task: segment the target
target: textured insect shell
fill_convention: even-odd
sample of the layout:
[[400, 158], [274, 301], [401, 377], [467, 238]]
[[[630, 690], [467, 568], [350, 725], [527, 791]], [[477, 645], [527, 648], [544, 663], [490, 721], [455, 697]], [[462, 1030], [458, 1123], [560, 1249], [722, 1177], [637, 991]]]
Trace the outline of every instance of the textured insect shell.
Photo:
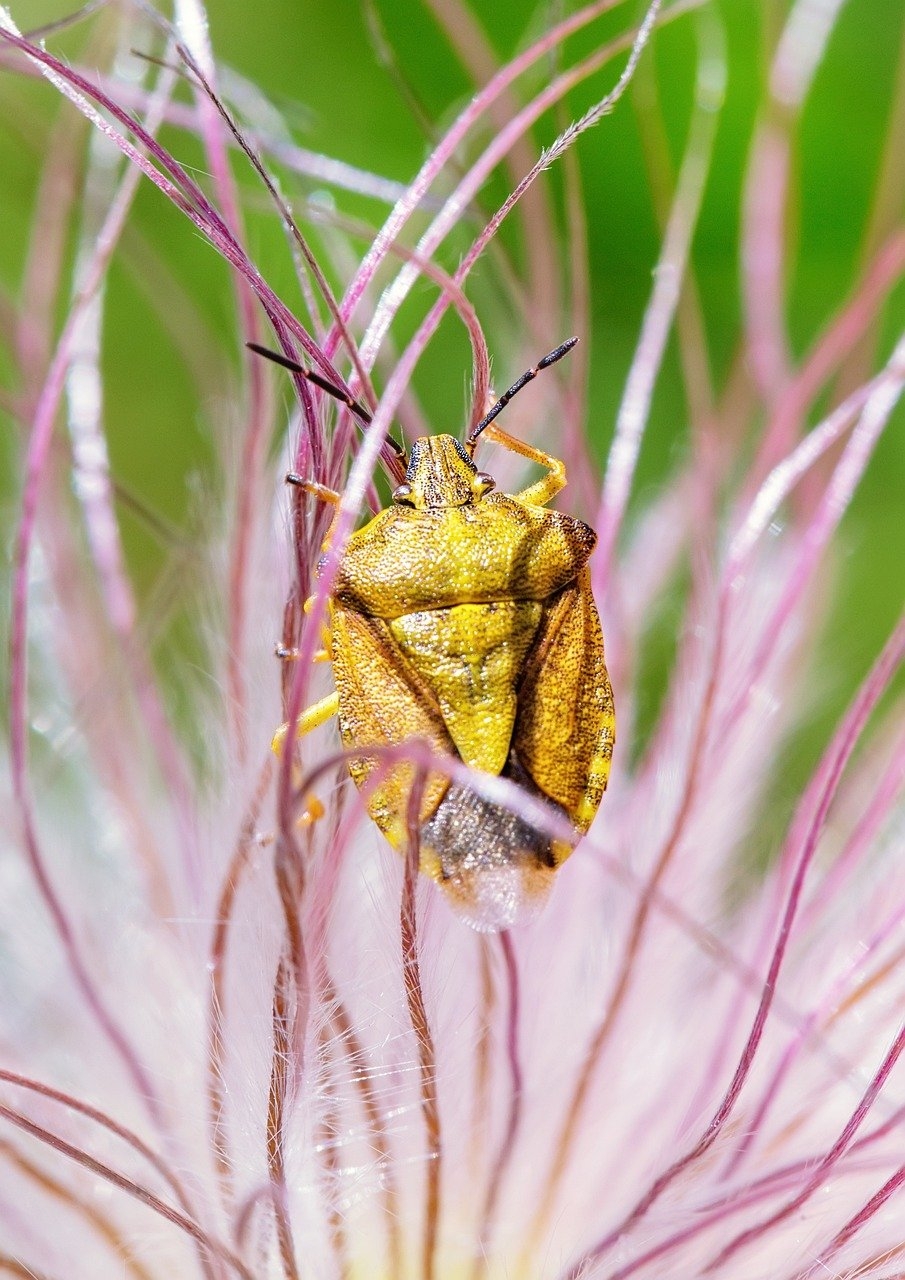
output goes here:
[[[417, 468], [416, 481], [425, 471], [440, 499], [447, 495], [456, 502], [419, 508], [398, 505], [380, 514], [351, 539], [335, 587], [335, 603], [386, 623], [390, 634], [372, 634], [372, 641], [383, 650], [395, 644], [429, 692], [460, 757], [467, 765], [496, 775], [503, 772], [508, 758], [517, 711], [517, 690], [547, 602], [579, 576], [596, 538], [584, 522], [498, 494], [486, 496], [463, 487], [475, 467], [450, 436], [429, 440], [432, 451]], [[444, 464], [454, 471], [447, 477]]]
[[523, 670], [518, 693], [519, 711], [513, 737], [513, 748], [540, 793], [562, 808], [578, 833], [586, 832], [595, 815], [607, 784], [615, 739], [615, 716], [613, 695], [605, 663], [602, 630], [591, 591], [589, 570], [583, 568], [576, 581], [546, 603], [542, 623]]
[[595, 546], [596, 536], [587, 525], [572, 516], [523, 504], [503, 494], [492, 493], [474, 503], [415, 510], [397, 505], [380, 513], [350, 540], [333, 590], [336, 601], [371, 617], [390, 619], [425, 610], [506, 600], [545, 600], [575, 580]]
[[[582, 521], [495, 493], [457, 506], [388, 509], [353, 536], [338, 576], [333, 603], [334, 672], [340, 697], [339, 724], [344, 743], [353, 749], [369, 743], [399, 743], [411, 737], [426, 739], [440, 753], [456, 752], [466, 763], [512, 778], [573, 822], [577, 832], [587, 830], [606, 784], [613, 739], [612, 697], [603, 660], [602, 638], [585, 565], [597, 538]], [[482, 930], [508, 927], [544, 898], [554, 868], [574, 846], [551, 842], [510, 812], [490, 805], [475, 792], [434, 773], [421, 783], [421, 868], [443, 886], [461, 915]], [[350, 767], [356, 785], [369, 787], [368, 811], [393, 845], [403, 848], [414, 768], [401, 764], [386, 773], [375, 758], [357, 757]]]
[[[482, 931], [496, 931], [530, 919], [541, 907], [551, 885], [554, 868], [571, 852], [572, 844], [555, 843], [511, 811], [491, 804], [465, 784], [451, 782], [440, 770], [420, 779], [419, 847], [420, 869], [438, 883], [461, 919]], [[440, 755], [457, 753], [432, 686], [414, 670], [388, 630], [388, 623], [336, 605], [333, 610], [334, 677], [340, 695], [339, 726], [344, 744], [354, 752], [370, 743], [391, 745], [416, 737], [427, 741]], [[417, 770], [403, 761], [388, 770], [378, 757], [352, 755], [349, 771], [358, 788], [366, 788], [368, 812], [393, 846], [403, 851], [408, 843], [407, 822]], [[502, 773], [535, 794], [540, 801], [550, 803], [521, 768], [513, 752], [509, 752]], [[563, 808], [551, 804], [552, 811], [566, 817]]]

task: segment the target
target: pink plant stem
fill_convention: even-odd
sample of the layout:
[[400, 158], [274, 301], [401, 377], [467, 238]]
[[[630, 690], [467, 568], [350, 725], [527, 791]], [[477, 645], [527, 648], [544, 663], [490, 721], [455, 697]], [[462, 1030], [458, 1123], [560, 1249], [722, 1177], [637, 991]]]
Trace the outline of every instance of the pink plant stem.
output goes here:
[[[344, 297], [342, 305], [343, 318], [348, 324], [386, 254], [390, 243], [398, 238], [402, 230], [448, 162], [454, 157], [470, 131], [488, 109], [517, 78], [571, 35], [617, 4], [621, 0], [596, 0], [550, 30], [536, 43], [501, 69], [493, 78], [469, 103], [428, 158], [402, 198], [397, 203], [372, 244]], [[331, 332], [324, 346], [329, 355], [334, 350], [339, 335]]]
[[281, 959], [274, 982], [272, 1067], [267, 1119], [267, 1160], [277, 1238], [283, 1273], [287, 1280], [300, 1280], [296, 1259], [296, 1250], [289, 1211], [284, 1149], [287, 1105], [290, 1088], [290, 1064], [292, 1060], [293, 1023], [292, 992], [295, 964]]
[[[725, 714], [722, 731], [728, 732], [741, 715], [754, 686], [764, 670], [795, 602], [803, 593], [828, 542], [849, 504], [878, 440], [905, 387], [905, 336], [892, 354], [883, 377], [877, 380], [838, 463], [831, 476], [819, 506], [803, 533], [801, 551], [787, 580], [779, 601], [766, 621], [754, 656], [745, 674], [742, 689]], [[799, 821], [806, 822], [807, 806], [820, 786], [815, 778], [806, 794]], [[746, 541], [746, 535], [740, 534], [735, 550]]]
[[[859, 975], [866, 969], [870, 960], [890, 938], [900, 929], [905, 918], [905, 903], [876, 930], [870, 938], [859, 945], [857, 953], [833, 983], [819, 1003], [802, 1022], [794, 1037], [786, 1047], [763, 1092], [762, 1098], [753, 1111], [726, 1166], [725, 1177], [730, 1177], [736, 1172], [763, 1129], [768, 1113], [777, 1100], [782, 1084], [801, 1052], [812, 1039], [816, 1038], [820, 1024], [829, 1025], [840, 1010], [848, 1006], [850, 993], [857, 991]], [[861, 979], [866, 987], [871, 987], [871, 974]]]
[[759, 1239], [802, 1207], [828, 1179], [834, 1168], [846, 1153], [859, 1129], [869, 1113], [905, 1047], [905, 1025], [903, 1025], [856, 1109], [833, 1144], [820, 1161], [803, 1188], [784, 1205], [765, 1219], [741, 1232], [722, 1249], [705, 1268], [703, 1274], [710, 1274], [719, 1269], [732, 1257], [747, 1245]]
[[[755, 137], [745, 190], [741, 263], [744, 308], [750, 366], [758, 389], [765, 404], [770, 407], [777, 401], [791, 378], [791, 361], [784, 324], [785, 264], [785, 209], [790, 161], [788, 136], [774, 120], [760, 125]], [[789, 446], [791, 442], [777, 440], [776, 447]]]
[[[63, 1178], [55, 1176], [46, 1168], [20, 1151], [14, 1142], [0, 1138], [0, 1155], [7, 1168], [29, 1183], [32, 1190], [47, 1196], [53, 1205], [59, 1205], [68, 1213], [79, 1219], [88, 1230], [105, 1244], [123, 1280], [128, 1275], [134, 1280], [154, 1280], [150, 1270], [131, 1254], [124, 1232], [112, 1214], [96, 1206], [93, 1195], [79, 1192], [67, 1185]], [[32, 1280], [36, 1273], [23, 1265], [21, 1271], [14, 1272]], [[26, 1253], [20, 1245], [20, 1257]]]
[[[585, 1270], [598, 1261], [644, 1217], [673, 1182], [702, 1158], [713, 1146], [733, 1111], [751, 1070], [772, 1006], [780, 973], [800, 901], [805, 879], [846, 764], [873, 710], [905, 656], [905, 620], [903, 616], [859, 692], [833, 739], [815, 775], [820, 787], [818, 806], [798, 844], [794, 874], [785, 902], [759, 1005], [730, 1084], [706, 1129], [691, 1149], [660, 1174], [619, 1223], [607, 1233], [564, 1273], [565, 1280], [578, 1280]], [[620, 1280], [625, 1270], [613, 1273], [609, 1280]]]
[[241, 825], [239, 836], [218, 896], [208, 964], [209, 984], [207, 1015], [207, 1056], [206, 1060], [209, 1144], [224, 1207], [232, 1212], [235, 1193], [235, 1179], [228, 1132], [224, 1120], [226, 1109], [225, 1061], [226, 1041], [224, 1030], [227, 1008], [225, 974], [230, 930], [236, 900], [242, 880], [250, 867], [259, 817], [272, 777], [274, 761], [271, 756], [262, 768], [250, 807]]
[[[247, 582], [254, 504], [260, 481], [270, 413], [268, 383], [260, 360], [243, 347], [249, 393], [236, 500], [236, 514], [229, 565], [229, 595], [227, 647], [227, 685], [232, 739], [241, 760], [245, 754], [246, 692], [243, 678]], [[196, 101], [201, 133], [223, 217], [239, 244], [243, 239], [243, 226], [235, 185], [229, 165], [226, 140], [216, 108], [204, 92], [197, 92]], [[216, 74], [210, 45], [207, 16], [201, 0], [176, 0], [176, 22], [181, 36], [210, 83]], [[247, 280], [240, 274], [231, 274], [244, 341], [261, 342], [260, 323], [255, 297]]]
[[751, 472], [756, 483], [800, 435], [803, 420], [821, 389], [843, 362], [854, 345], [874, 323], [888, 293], [900, 279], [905, 268], [905, 231], [896, 230], [880, 249], [866, 270], [851, 298], [815, 343], [799, 370], [790, 380], [774, 404], [771, 419], [758, 447], [758, 462]]
[[402, 1270], [403, 1245], [399, 1206], [399, 1190], [387, 1123], [379, 1104], [375, 1073], [367, 1062], [367, 1054], [346, 1007], [338, 995], [331, 978], [324, 968], [324, 1004], [333, 1009], [331, 1018], [334, 1028], [334, 1038], [342, 1048], [345, 1060], [356, 1063], [354, 1081], [368, 1124], [368, 1142], [372, 1146], [380, 1172], [382, 1216], [387, 1238], [387, 1280], [401, 1280]]
[[612, 570], [612, 561], [616, 540], [625, 512], [655, 383], [679, 300], [693, 234], [710, 165], [714, 138], [725, 87], [725, 55], [714, 19], [702, 19], [699, 25], [701, 46], [698, 63], [695, 110], [661, 253], [654, 274], [655, 282], [617, 416], [614, 438], [611, 446], [596, 524], [599, 540], [595, 557], [594, 582], [598, 598], [602, 597]]
[[146, 1161], [169, 1187], [184, 1210], [189, 1213], [188, 1202], [184, 1188], [176, 1174], [163, 1159], [139, 1136], [97, 1108], [71, 1095], [16, 1072], [0, 1068], [0, 1081], [13, 1086], [24, 1089], [41, 1097], [57, 1103], [76, 1114], [84, 1117], [127, 1145]]
[[[605, 608], [608, 640], [607, 659], [613, 687], [622, 690], [620, 716], [625, 724], [634, 724], [634, 713], [630, 700], [633, 695], [632, 665], [637, 661], [646, 620], [678, 572], [691, 518], [691, 479], [686, 467], [654, 503], [621, 558], [618, 571], [611, 580]], [[672, 714], [668, 701], [656, 736], [652, 738], [635, 774], [642, 792], [644, 774], [653, 777], [657, 766], [653, 756], [659, 742], [671, 739], [666, 721]]]
[[419, 1274], [426, 1280], [435, 1280], [437, 1261], [437, 1244], [441, 1203], [441, 1167], [442, 1145], [441, 1125], [437, 1092], [437, 1066], [435, 1046], [424, 999], [418, 950], [416, 894], [419, 871], [418, 817], [424, 788], [416, 783], [411, 792], [408, 816], [408, 837], [400, 912], [403, 981], [412, 1029], [417, 1043], [420, 1080], [421, 1108], [427, 1145], [424, 1191], [423, 1241]]
[[499, 991], [493, 975], [491, 942], [488, 935], [479, 935], [478, 945], [480, 997], [477, 1006], [477, 1036], [473, 1056], [473, 1078], [469, 1160], [471, 1177], [477, 1186], [484, 1169], [485, 1154], [484, 1137], [490, 1122], [491, 1110], [491, 1084], [493, 1059], [494, 1017], [499, 1005]]
[[508, 1011], [506, 1047], [510, 1078], [510, 1101], [506, 1127], [501, 1145], [490, 1173], [478, 1234], [479, 1250], [472, 1272], [472, 1280], [479, 1280], [486, 1271], [486, 1261], [500, 1195], [507, 1174], [510, 1168], [520, 1125], [522, 1110], [523, 1076], [518, 1044], [519, 1016], [519, 987], [517, 959], [511, 933], [505, 930], [500, 936], [500, 946], [504, 962], [508, 992]]
[[[791, 1163], [773, 1170], [749, 1183], [733, 1189], [720, 1199], [707, 1206], [707, 1209], [733, 1205], [757, 1195], [764, 1189], [783, 1191], [787, 1187], [792, 1187], [800, 1183], [801, 1175], [815, 1167], [820, 1157], [810, 1154]], [[858, 1158], [858, 1163], [851, 1162], [853, 1171], [858, 1174], [864, 1168], [885, 1168], [882, 1151], [874, 1151], [886, 1138], [895, 1134], [905, 1119], [905, 1105], [892, 1109], [884, 1120], [852, 1144], [849, 1154]]]
[[869, 804], [865, 806], [856, 827], [842, 852], [835, 860], [802, 913], [802, 930], [816, 926], [819, 918], [839, 896], [854, 872], [860, 866], [892, 813], [905, 785], [905, 732], [899, 736], [892, 750], [889, 763]]
[[[318, 1089], [320, 1104], [312, 1135], [315, 1153], [322, 1170], [321, 1178], [328, 1239], [335, 1274], [344, 1278], [350, 1275], [348, 1234], [346, 1220], [334, 1189], [342, 1175], [341, 1160], [341, 1095], [342, 1081], [332, 1062], [331, 1043], [343, 1033], [341, 1023], [333, 1016], [320, 1024], [316, 1032], [318, 1064]], [[329, 987], [322, 987], [318, 978], [318, 997], [322, 1004], [329, 998]], [[353, 1031], [351, 1040], [347, 1041], [346, 1047], [350, 1053], [357, 1040]]]
[[201, 1229], [195, 1221], [170, 1205], [146, 1188], [37, 1124], [21, 1113], [4, 1104], [0, 1104], [0, 1117], [108, 1183], [119, 1188], [183, 1231], [205, 1251], [227, 1263], [242, 1280], [254, 1280], [252, 1274], [234, 1252]]
[[572, 354], [569, 380], [563, 394], [563, 455], [569, 460], [571, 484], [575, 493], [575, 511], [590, 514], [596, 502], [596, 470], [589, 451], [588, 385], [591, 344], [591, 327], [590, 264], [587, 219], [580, 167], [576, 153], [570, 150], [563, 158], [563, 178], [567, 224], [566, 243], [568, 248], [569, 310], [568, 332], [587, 336], [588, 341], [577, 346]]
[[846, 0], [796, 0], [789, 15], [777, 46], [770, 74], [770, 92], [780, 106], [790, 111], [798, 110], [805, 100], [824, 54], [838, 16]]
[[[144, 728], [154, 745], [168, 790], [175, 800], [182, 834], [184, 872], [196, 901], [200, 893], [200, 870], [196, 836], [190, 816], [189, 787], [181, 756], [156, 691], [155, 676], [135, 635], [136, 604], [121, 545], [102, 421], [100, 361], [101, 300], [104, 278], [129, 213], [140, 176], [138, 169], [129, 165], [115, 194], [103, 197], [108, 210], [100, 228], [92, 228], [87, 237], [90, 249], [83, 244], [71, 317], [60, 343], [59, 358], [67, 364], [75, 491], [82, 506], [90, 550], [98, 573], [107, 617], [130, 661]], [[167, 71], [151, 100], [146, 127], [152, 136], [160, 124], [174, 77]], [[58, 405], [48, 400], [43, 411], [53, 418]]]
[[[501, 223], [531, 187], [540, 173], [574, 142], [581, 132], [597, 123], [604, 112], [611, 109], [624, 90], [650, 33], [660, 5], [660, 0], [654, 0], [637, 32], [614, 40], [574, 67], [558, 76], [500, 131], [460, 182], [428, 229], [419, 240], [417, 249], [420, 256], [431, 256], [452, 228], [460, 222], [463, 212], [494, 168], [543, 113], [562, 99], [567, 92], [626, 48], [631, 50], [627, 65], [614, 90], [573, 125], [567, 128], [520, 181], [511, 195], [472, 246], [455, 276], [457, 283], [464, 281], [471, 266], [492, 238]], [[370, 366], [394, 318], [418, 276], [412, 268], [404, 267], [384, 293], [362, 342], [362, 356]], [[664, 15], [663, 21], [678, 15], [695, 4], [676, 3]]]
[[21, 292], [23, 306], [15, 325], [14, 348], [25, 386], [35, 386], [42, 382], [52, 356], [55, 322], [54, 307], [61, 284], [69, 223], [76, 191], [78, 139], [84, 128], [84, 121], [76, 114], [64, 111], [55, 123], [34, 204], [33, 232], [30, 236]]
[[[784, 320], [786, 216], [791, 155], [791, 131], [815, 75], [843, 0], [797, 0], [783, 29], [771, 67], [770, 88], [766, 116], [756, 131], [746, 185], [742, 227], [742, 280], [750, 364], [763, 401], [770, 407], [780, 398], [791, 377], [791, 364]], [[765, 438], [761, 459], [765, 470], [793, 445], [791, 437], [777, 433]]]
[[796, 1177], [800, 1177], [801, 1167], [786, 1172], [784, 1181], [778, 1178], [763, 1181], [762, 1185], [734, 1196], [731, 1203], [727, 1201], [715, 1208], [702, 1210], [697, 1214], [693, 1223], [658, 1242], [608, 1276], [606, 1280], [625, 1280], [646, 1270], [653, 1264], [716, 1227], [724, 1228], [727, 1218], [734, 1212], [743, 1212], [762, 1200], [774, 1195], [785, 1185], [794, 1185]]
[[[825, 1275], [827, 1266], [851, 1239], [855, 1237], [886, 1204], [897, 1193], [905, 1186], [905, 1164], [898, 1167], [894, 1173], [866, 1203], [847, 1221], [813, 1265], [799, 1272], [794, 1280], [804, 1280], [816, 1274]], [[890, 1253], [895, 1257], [896, 1250]], [[859, 1267], [860, 1274], [865, 1274]], [[896, 1280], [895, 1276], [888, 1280]]]
[[[535, 314], [543, 327], [542, 343], [553, 346], [553, 327], [559, 318], [561, 289], [555, 248], [557, 237], [548, 193], [541, 187], [534, 187], [520, 209], [525, 243], [524, 255], [529, 309]], [[459, 58], [477, 85], [488, 84], [499, 71], [499, 60], [475, 14], [459, 0], [425, 0], [445, 31]], [[501, 130], [518, 111], [518, 102], [511, 90], [507, 90], [488, 108], [489, 123], [493, 131]], [[511, 184], [516, 182], [533, 161], [530, 139], [525, 135], [511, 150], [506, 166]]]

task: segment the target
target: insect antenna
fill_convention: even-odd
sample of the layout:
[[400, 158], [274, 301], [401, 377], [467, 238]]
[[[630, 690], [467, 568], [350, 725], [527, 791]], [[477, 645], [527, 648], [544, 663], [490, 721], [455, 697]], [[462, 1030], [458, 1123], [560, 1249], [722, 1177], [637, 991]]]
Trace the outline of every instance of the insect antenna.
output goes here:
[[499, 399], [490, 410], [477, 424], [466, 438], [466, 448], [471, 452], [474, 448], [479, 435], [495, 419], [522, 388], [537, 377], [539, 373], [564, 357], [579, 341], [579, 337], [572, 337], [542, 358], [537, 364], [526, 371], [517, 380]]
[[[245, 345], [257, 354], [299, 375], [345, 405], [362, 426], [371, 424], [372, 416], [368, 410], [348, 392], [332, 383], [314, 371], [307, 369], [298, 362], [283, 354], [253, 342], [249, 342]], [[401, 461], [407, 463], [406, 451], [391, 437], [387, 437], [386, 443]]]

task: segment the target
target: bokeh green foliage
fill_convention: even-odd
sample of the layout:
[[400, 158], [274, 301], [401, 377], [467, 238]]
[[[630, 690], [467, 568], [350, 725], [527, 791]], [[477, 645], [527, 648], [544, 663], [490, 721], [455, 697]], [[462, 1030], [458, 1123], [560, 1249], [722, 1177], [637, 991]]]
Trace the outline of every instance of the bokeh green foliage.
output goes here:
[[[158, 589], [165, 564], [191, 571], [194, 549], [217, 522], [218, 488], [209, 471], [213, 438], [229, 438], [240, 365], [232, 290], [225, 265], [160, 194], [144, 183], [108, 286], [104, 367], [107, 380], [106, 424], [117, 482], [161, 522], [165, 532], [122, 504], [121, 517], [132, 573], [145, 598]], [[788, 329], [796, 355], [805, 352], [856, 280], [903, 59], [903, 7], [895, 0], [860, 0], [843, 8], [797, 131], [790, 230]], [[403, 183], [410, 181], [429, 145], [390, 70], [376, 56], [363, 0], [257, 0], [214, 0], [208, 5], [213, 44], [220, 61], [257, 84], [286, 114], [301, 145]], [[587, 203], [593, 318], [589, 428], [594, 455], [602, 464], [651, 283], [660, 237], [632, 95], [578, 145]], [[724, 0], [716, 5], [728, 51], [728, 86], [693, 252], [717, 388], [725, 377], [740, 334], [739, 229], [742, 193], [752, 134], [763, 101], [769, 54], [789, 5], [771, 0]], [[888, 429], [844, 524], [838, 588], [820, 679], [822, 716], [832, 720], [875, 655], [901, 605], [905, 534], [900, 508], [905, 485], [905, 436], [901, 409]], [[40, 167], [60, 104], [51, 87], [0, 72], [0, 176], [4, 229], [0, 241], [0, 279], [15, 300], [34, 222]], [[442, 130], [474, 87], [422, 0], [377, 1], [398, 68], [429, 118]], [[688, 451], [687, 415], [676, 345], [671, 343], [657, 389], [632, 501], [637, 511]], [[655, 84], [673, 165], [680, 161], [690, 116], [696, 46], [691, 15], [658, 33], [645, 75]], [[429, 417], [438, 429], [455, 429], [465, 412], [468, 348], [459, 326], [448, 320], [423, 361], [415, 382]], [[282, 231], [248, 166], [237, 158], [234, 167], [246, 195], [251, 254], [287, 300], [295, 298], [293, 272]], [[502, 0], [480, 9], [491, 43], [502, 61], [540, 31], [549, 11], [517, 0]], [[653, 717], [668, 665], [678, 613], [674, 592], [652, 632], [641, 706], [642, 719]], [[500, 380], [514, 372], [494, 348], [494, 297], [480, 269], [468, 286], [485, 324]], [[625, 5], [569, 42], [569, 58], [625, 26]], [[53, 38], [52, 45], [74, 59], [97, 57], [89, 23]], [[61, 0], [23, 0], [12, 11], [23, 29], [62, 15]], [[887, 353], [905, 318], [905, 290], [899, 288], [887, 305], [877, 355]], [[378, 225], [385, 209], [375, 200], [338, 191], [333, 198], [341, 211]], [[612, 65], [574, 93], [564, 115], [576, 116], [613, 83]], [[170, 128], [162, 136], [183, 163], [205, 167], [198, 141]], [[402, 312], [400, 337], [413, 329], [435, 292], [424, 285]], [[15, 462], [4, 486], [7, 537], [17, 515]], [[283, 187], [297, 200], [317, 187], [282, 174]], [[553, 139], [558, 121], [547, 118], [533, 135], [538, 146]], [[501, 177], [493, 181], [485, 202], [488, 212], [507, 190]], [[15, 380], [11, 358], [3, 353], [2, 378]], [[22, 428], [5, 420], [8, 446]], [[88, 127], [75, 127], [74, 141], [83, 147]], [[518, 253], [515, 226], [503, 232]], [[317, 246], [321, 232], [306, 227]]]

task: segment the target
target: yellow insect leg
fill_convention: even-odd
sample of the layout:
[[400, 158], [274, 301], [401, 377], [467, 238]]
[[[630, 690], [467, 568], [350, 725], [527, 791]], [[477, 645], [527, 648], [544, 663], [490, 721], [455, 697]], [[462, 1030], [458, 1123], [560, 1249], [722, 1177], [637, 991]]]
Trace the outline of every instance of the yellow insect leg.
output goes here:
[[[299, 739], [338, 713], [339, 694], [335, 692], [306, 709], [296, 720], [296, 735]], [[298, 820], [298, 826], [306, 827], [312, 824], [325, 813], [324, 806], [314, 793], [306, 795], [305, 808]], [[271, 750], [278, 756], [282, 756], [289, 730], [288, 723], [280, 726], [272, 739]]]
[[492, 422], [484, 429], [483, 436], [538, 464], [547, 469], [547, 475], [514, 496], [521, 503], [536, 506], [544, 506], [567, 484], [565, 464], [560, 460], [510, 435], [498, 427]]
[[[296, 722], [296, 737], [301, 738], [337, 714], [339, 706], [339, 694], [334, 692], [306, 709], [299, 716]], [[272, 739], [271, 749], [278, 756], [282, 755], [289, 732], [289, 723], [280, 726]]]
[[317, 482], [305, 478], [295, 473], [289, 472], [286, 477], [286, 482], [337, 508], [325, 535], [322, 545], [322, 550], [325, 551], [329, 549], [333, 528], [338, 515], [338, 507], [341, 500], [341, 494], [334, 490]]
[[[325, 622], [321, 629], [321, 635], [323, 647], [313, 653], [311, 660], [315, 663], [332, 662], [332, 644], [329, 623]], [[282, 661], [298, 661], [300, 654], [299, 649], [294, 646], [290, 647], [280, 643], [275, 646], [275, 656]], [[303, 613], [310, 614], [314, 603], [315, 596], [311, 595], [305, 600], [303, 606]]]
[[332, 505], [338, 505], [342, 496], [336, 491], [315, 481], [302, 477], [295, 473], [289, 473], [286, 478], [288, 483]]
[[[276, 646], [275, 655], [282, 661], [297, 661], [299, 658], [299, 650], [295, 647], [288, 647], [281, 644]], [[320, 663], [332, 661], [332, 656], [327, 648], [323, 648], [314, 652], [311, 659], [315, 663]]]
[[[283, 644], [277, 644], [275, 650], [276, 656], [282, 662], [298, 662], [298, 649], [289, 649]], [[315, 652], [311, 654], [311, 662], [333, 662], [333, 658], [328, 649], [315, 649]]]

